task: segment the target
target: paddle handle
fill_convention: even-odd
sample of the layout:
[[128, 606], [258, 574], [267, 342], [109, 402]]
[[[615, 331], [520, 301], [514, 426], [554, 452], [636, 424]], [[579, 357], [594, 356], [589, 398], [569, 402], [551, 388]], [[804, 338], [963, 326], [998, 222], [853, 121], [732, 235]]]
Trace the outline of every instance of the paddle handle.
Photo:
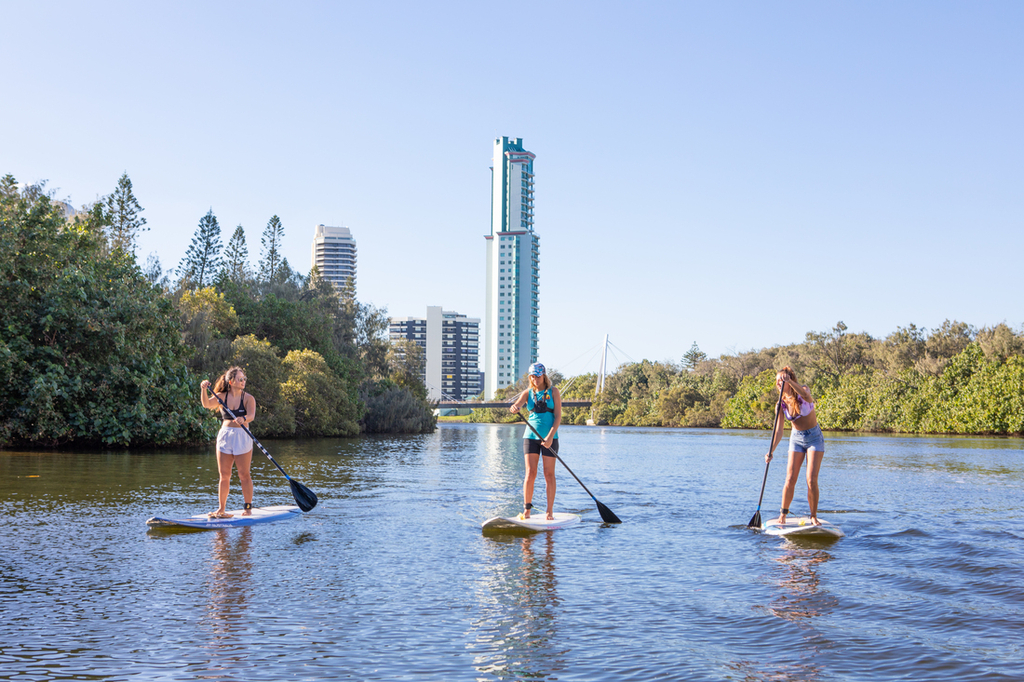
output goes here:
[[[245, 425], [239, 426], [242, 428], [265, 455], [279, 470], [290, 482], [292, 480], [289, 476]], [[232, 417], [230, 418], [237, 420], [237, 416], [215, 392], [211, 391], [211, 393], [223, 407], [226, 412]]]

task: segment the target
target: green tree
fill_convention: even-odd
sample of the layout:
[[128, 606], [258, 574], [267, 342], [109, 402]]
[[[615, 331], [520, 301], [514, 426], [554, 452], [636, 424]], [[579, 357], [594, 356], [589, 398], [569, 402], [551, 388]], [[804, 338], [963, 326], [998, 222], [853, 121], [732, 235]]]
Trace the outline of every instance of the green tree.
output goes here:
[[284, 233], [284, 229], [280, 219], [277, 215], [273, 215], [268, 222], [261, 238], [261, 256], [258, 266], [258, 278], [261, 284], [273, 284], [281, 282], [284, 271], [282, 267], [284, 260], [281, 251]]
[[249, 286], [253, 279], [244, 229], [240, 223], [233, 233], [224, 252], [223, 263], [220, 275], [220, 281], [227, 280], [239, 286]]
[[220, 255], [222, 250], [221, 231], [216, 217], [211, 209], [200, 221], [190, 246], [177, 270], [178, 277], [185, 283], [185, 288], [203, 288], [212, 285], [221, 265]]
[[145, 227], [146, 219], [140, 215], [143, 210], [133, 193], [132, 183], [126, 171], [119, 180], [115, 192], [106, 198], [106, 209], [110, 223], [108, 227], [109, 243], [111, 249], [121, 249], [127, 252], [135, 253], [137, 234], [150, 229]]
[[19, 193], [14, 177], [7, 175], [0, 184], [0, 386], [0, 446], [15, 444], [52, 445], [70, 443], [126, 446], [197, 442], [212, 438], [216, 425], [196, 402], [196, 380], [187, 368], [176, 314], [169, 300], [142, 275], [133, 255], [121, 250], [105, 255], [106, 213], [99, 204], [73, 224], [67, 224], [62, 209], [37, 187]]
[[736, 393], [726, 404], [721, 426], [728, 428], [751, 428], [770, 429], [773, 423], [778, 392], [775, 386], [776, 370], [768, 369], [755, 376], [745, 377], [740, 383]]
[[281, 386], [287, 381], [288, 371], [275, 348], [267, 340], [260, 340], [249, 334], [235, 338], [231, 345], [232, 355], [231, 360], [223, 365], [222, 371], [233, 365], [242, 367], [245, 371], [248, 380], [246, 390], [253, 395], [257, 404], [257, 418], [253, 421], [252, 430], [255, 435], [283, 437], [294, 435], [296, 428], [296, 414], [295, 407], [282, 393]]
[[691, 371], [696, 369], [699, 364], [707, 360], [707, 355], [701, 351], [695, 341], [688, 352], [683, 355], [683, 367], [686, 369]]
[[281, 387], [281, 396], [295, 407], [296, 434], [307, 436], [354, 436], [359, 434], [358, 420], [363, 407], [357, 402], [351, 400], [342, 381], [332, 372], [322, 357], [313, 350], [293, 350], [288, 353], [283, 363], [289, 377]]
[[431, 406], [424, 400], [419, 399], [410, 391], [385, 380], [378, 382], [371, 381], [365, 382], [360, 389], [360, 398], [367, 405], [361, 424], [363, 431], [370, 433], [431, 433], [436, 427], [437, 419]]
[[940, 375], [949, 361], [964, 350], [972, 341], [976, 333], [975, 329], [970, 325], [959, 321], [951, 321], [947, 318], [939, 328], [932, 330], [925, 343], [925, 357], [918, 361], [916, 367], [922, 372], [936, 376]]
[[177, 307], [181, 314], [184, 344], [193, 350], [193, 355], [188, 364], [194, 370], [203, 374], [221, 367], [231, 355], [231, 334], [237, 327], [238, 317], [234, 309], [225, 299], [224, 294], [218, 293], [213, 286], [202, 289], [182, 292], [177, 302]]
[[915, 366], [925, 356], [925, 330], [917, 328], [913, 323], [906, 327], [899, 327], [882, 342], [874, 346], [873, 350], [880, 367], [890, 373], [897, 373]]
[[1014, 356], [1024, 354], [1024, 337], [1016, 333], [1003, 322], [993, 327], [985, 327], [979, 330], [976, 337], [987, 359], [1003, 362]]
[[848, 327], [840, 320], [830, 332], [807, 332], [806, 343], [811, 347], [814, 358], [814, 368], [817, 374], [836, 381], [847, 373], [863, 365], [865, 353], [872, 340], [870, 336], [863, 334], [847, 334]]
[[423, 378], [425, 363], [425, 350], [414, 341], [404, 339], [390, 344], [387, 359], [390, 381], [400, 388], [404, 388], [421, 400], [427, 400], [427, 391]]

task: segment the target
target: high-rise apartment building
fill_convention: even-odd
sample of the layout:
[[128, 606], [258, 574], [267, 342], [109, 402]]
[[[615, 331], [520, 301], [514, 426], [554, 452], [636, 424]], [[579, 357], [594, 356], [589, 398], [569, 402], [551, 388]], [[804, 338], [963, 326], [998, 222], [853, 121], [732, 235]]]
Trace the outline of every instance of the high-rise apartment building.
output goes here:
[[394, 341], [405, 340], [412, 341], [425, 350], [425, 364], [423, 378], [430, 400], [466, 400], [481, 394], [478, 369], [479, 319], [444, 310], [438, 306], [428, 306], [426, 318], [390, 318], [390, 339]]
[[493, 399], [496, 390], [515, 383], [538, 358], [538, 310], [539, 237], [534, 233], [534, 154], [523, 149], [521, 138], [502, 137], [494, 141], [492, 162], [491, 221], [490, 234], [486, 236], [486, 291], [484, 333], [484, 395]]
[[317, 267], [322, 277], [332, 282], [340, 292], [347, 280], [351, 278], [353, 289], [356, 283], [357, 248], [349, 228], [343, 227], [331, 227], [320, 224], [316, 226], [312, 248], [312, 265]]

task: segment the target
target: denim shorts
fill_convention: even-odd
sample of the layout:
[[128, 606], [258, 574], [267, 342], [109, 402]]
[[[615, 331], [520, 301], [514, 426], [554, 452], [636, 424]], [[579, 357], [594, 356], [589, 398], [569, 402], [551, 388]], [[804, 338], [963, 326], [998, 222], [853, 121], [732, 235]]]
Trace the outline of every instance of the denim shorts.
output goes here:
[[818, 452], [824, 452], [824, 441], [822, 432], [818, 424], [810, 429], [803, 431], [792, 429], [789, 444], [789, 451], [796, 452], [805, 453], [810, 450], [814, 450]]

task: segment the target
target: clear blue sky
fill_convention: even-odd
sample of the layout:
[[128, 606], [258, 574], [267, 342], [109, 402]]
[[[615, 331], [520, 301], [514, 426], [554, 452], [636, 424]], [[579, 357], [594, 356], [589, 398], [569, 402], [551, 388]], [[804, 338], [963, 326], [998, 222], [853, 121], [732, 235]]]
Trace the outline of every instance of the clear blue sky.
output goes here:
[[710, 355], [796, 342], [843, 319], [852, 330], [883, 336], [908, 323], [933, 328], [949, 317], [979, 326], [1024, 323], [1024, 2], [575, 2], [457, 3], [0, 1], [0, 57], [5, 65], [0, 124], [0, 171], [27, 183], [45, 180], [78, 207], [112, 191], [127, 170], [151, 230], [140, 237], [139, 261], [155, 251], [166, 269], [178, 265], [202, 216], [212, 207], [227, 238], [242, 223], [254, 262], [265, 223], [276, 213], [285, 224], [285, 253], [293, 267], [307, 272], [314, 225], [350, 226], [359, 247], [358, 297], [397, 316], [424, 315], [428, 304], [482, 317], [491, 143], [497, 135], [519, 136], [536, 156], [536, 231], [541, 237], [541, 361], [571, 374], [596, 370], [595, 350], [605, 333], [628, 359], [678, 360], [694, 341]]

